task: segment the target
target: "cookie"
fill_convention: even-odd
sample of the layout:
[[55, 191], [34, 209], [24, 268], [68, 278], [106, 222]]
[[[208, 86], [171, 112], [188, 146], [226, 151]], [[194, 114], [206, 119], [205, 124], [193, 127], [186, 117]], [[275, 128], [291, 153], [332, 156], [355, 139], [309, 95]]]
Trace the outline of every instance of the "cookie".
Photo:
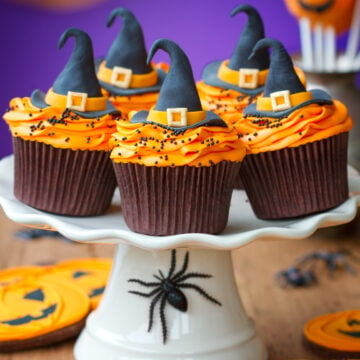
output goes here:
[[348, 310], [331, 314], [327, 314], [314, 318], [307, 323], [304, 328], [304, 343], [306, 347], [317, 353], [322, 357], [335, 359], [352, 358], [360, 358], [360, 310]]
[[90, 300], [91, 308], [95, 309], [98, 305], [105, 289], [111, 268], [112, 262], [110, 259], [74, 259], [61, 262], [55, 265], [51, 270], [51, 272], [55, 273], [70, 282], [84, 290]]
[[5, 352], [23, 350], [56, 343], [73, 337], [79, 334], [85, 324], [85, 320], [90, 310], [90, 300], [83, 290], [55, 273], [51, 273], [43, 277], [29, 277], [11, 284], [0, 287], [0, 351]]

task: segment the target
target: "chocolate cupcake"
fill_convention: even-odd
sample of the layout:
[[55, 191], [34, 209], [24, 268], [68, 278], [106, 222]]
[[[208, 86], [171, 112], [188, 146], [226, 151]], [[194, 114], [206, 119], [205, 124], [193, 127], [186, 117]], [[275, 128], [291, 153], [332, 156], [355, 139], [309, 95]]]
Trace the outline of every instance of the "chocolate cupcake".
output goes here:
[[239, 141], [235, 130], [229, 128], [219, 116], [211, 112], [203, 110], [196, 89], [191, 66], [187, 57], [177, 44], [167, 39], [160, 39], [153, 44], [148, 57], [149, 62], [159, 48], [169, 53], [171, 61], [170, 69], [162, 87], [155, 108], [148, 111], [141, 111], [134, 114], [129, 122], [118, 120], [117, 129], [110, 142], [113, 149], [111, 155], [120, 191], [123, 214], [127, 225], [134, 231], [151, 235], [168, 235], [184, 233], [219, 233], [224, 229], [227, 223], [230, 203], [234, 182], [245, 153], [245, 146]]
[[154, 106], [158, 97], [159, 91], [165, 77], [167, 69], [167, 65], [163, 63], [155, 64], [148, 64], [146, 61], [147, 55], [142, 28], [133, 13], [124, 8], [117, 8], [112, 11], [107, 22], [108, 27], [112, 26], [117, 16], [121, 17], [123, 22], [121, 30], [113, 42], [105, 58], [101, 58], [96, 61], [97, 75], [103, 90], [103, 94], [110, 100], [114, 107], [122, 113], [123, 117], [128, 117], [130, 111], [147, 110]]
[[103, 214], [109, 207], [116, 184], [108, 151], [108, 141], [115, 128], [115, 120], [120, 115], [102, 94], [94, 69], [93, 51], [91, 39], [85, 32], [75, 28], [69, 28], [61, 37], [58, 45], [61, 49], [70, 36], [75, 38], [75, 48], [67, 64], [46, 94], [36, 89], [30, 97], [13, 99], [10, 103], [10, 110], [4, 114], [4, 119], [8, 124], [12, 133], [15, 160], [14, 193], [19, 200], [37, 209], [57, 214], [76, 216], [89, 216]]
[[306, 90], [295, 71], [290, 57], [281, 43], [273, 39], [262, 39], [255, 45], [252, 56], [258, 56], [260, 50], [270, 46], [272, 50], [270, 69], [264, 91], [264, 95], [258, 98], [256, 103], [249, 105], [244, 111], [236, 125], [237, 131], [250, 151], [243, 162], [241, 177], [252, 208], [257, 216], [264, 219], [277, 219], [297, 217], [319, 212], [338, 206], [348, 198], [347, 165], [347, 151], [348, 133], [352, 126], [352, 121], [345, 106], [341, 102], [334, 100], [323, 90]]

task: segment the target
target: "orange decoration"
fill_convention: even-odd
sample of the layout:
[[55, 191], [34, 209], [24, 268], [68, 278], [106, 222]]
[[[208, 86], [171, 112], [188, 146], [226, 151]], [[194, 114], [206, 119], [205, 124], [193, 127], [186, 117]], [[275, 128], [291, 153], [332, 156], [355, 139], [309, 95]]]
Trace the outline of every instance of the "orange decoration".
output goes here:
[[334, 27], [336, 33], [341, 33], [349, 29], [351, 22], [355, 1], [356, 0], [285, 0], [289, 12], [297, 18], [309, 18], [312, 28], [318, 23], [319, 23], [326, 27], [330, 26]]
[[305, 338], [311, 345], [338, 353], [339, 352], [343, 352], [350, 356], [357, 357], [360, 353], [360, 310], [350, 310], [331, 314], [326, 314], [310, 320], [304, 327], [304, 334]]

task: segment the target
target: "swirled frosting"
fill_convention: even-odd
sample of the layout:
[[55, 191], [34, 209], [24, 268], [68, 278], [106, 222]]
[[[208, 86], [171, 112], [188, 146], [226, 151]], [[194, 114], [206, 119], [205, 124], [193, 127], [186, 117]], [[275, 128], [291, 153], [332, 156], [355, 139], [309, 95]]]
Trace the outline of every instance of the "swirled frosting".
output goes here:
[[110, 141], [110, 145], [113, 149], [111, 153], [111, 159], [117, 163], [134, 163], [149, 166], [166, 167], [187, 165], [196, 167], [213, 165], [223, 161], [241, 162], [244, 157], [246, 152], [245, 146], [239, 140], [235, 130], [224, 127], [211, 126], [191, 128], [180, 133], [167, 129], [155, 124], [131, 123], [120, 119], [117, 123], [117, 132], [114, 133]]
[[244, 108], [256, 100], [257, 96], [251, 96], [237, 92], [237, 91], [229, 89], [225, 89], [212, 86], [206, 84], [202, 81], [199, 81], [196, 85], [198, 90], [199, 96], [204, 110], [208, 110], [214, 112], [220, 116], [226, 121], [235, 113], [242, 112]]
[[112, 94], [106, 90], [102, 88], [103, 95], [108, 98], [108, 99], [117, 110], [121, 112], [123, 117], [128, 118], [130, 112], [135, 111], [148, 110], [155, 105], [159, 95], [159, 92], [155, 92], [140, 94], [135, 95], [123, 96]]
[[351, 129], [353, 124], [346, 107], [340, 101], [334, 100], [334, 105], [325, 105], [313, 104], [305, 106], [292, 112], [288, 117], [282, 118], [261, 118], [249, 116], [244, 118], [241, 114], [232, 115], [230, 121], [234, 122], [234, 126], [242, 140], [247, 146], [250, 152], [254, 154], [267, 151], [279, 150], [288, 147], [295, 147], [319, 140], [325, 139], [343, 132], [347, 132]]
[[37, 108], [31, 104], [30, 97], [12, 99], [10, 103], [10, 110], [4, 114], [4, 119], [10, 127], [11, 132], [14, 137], [20, 137], [25, 140], [36, 141], [51, 145], [57, 148], [62, 148], [76, 150], [101, 150], [108, 151], [109, 147], [108, 142], [111, 135], [115, 130], [115, 120], [119, 116], [110, 114], [95, 118], [84, 118], [66, 109], [52, 106], [42, 109]]

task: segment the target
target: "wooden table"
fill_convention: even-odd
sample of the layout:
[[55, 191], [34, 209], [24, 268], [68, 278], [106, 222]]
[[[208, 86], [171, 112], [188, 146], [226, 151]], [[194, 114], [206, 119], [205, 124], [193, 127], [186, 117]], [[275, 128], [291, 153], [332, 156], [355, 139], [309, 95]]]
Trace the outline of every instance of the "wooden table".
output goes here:
[[[328, 277], [326, 269], [319, 264], [317, 271], [319, 283], [314, 287], [281, 289], [274, 282], [274, 273], [291, 265], [297, 257], [320, 249], [329, 250], [346, 249], [360, 255], [360, 217], [358, 213], [357, 219], [348, 225], [319, 230], [311, 238], [303, 240], [280, 240], [256, 241], [233, 252], [234, 265], [238, 287], [241, 291], [243, 301], [249, 315], [255, 319], [258, 332], [268, 349], [270, 360], [319, 359], [305, 350], [301, 343], [303, 325], [308, 320], [320, 314], [360, 307], [360, 288], [359, 283], [360, 263], [350, 262], [358, 272], [358, 276], [352, 276], [339, 268], [332, 279]], [[29, 241], [21, 241], [14, 236], [15, 231], [22, 229], [21, 225], [13, 223], [5, 217], [4, 213], [0, 209], [0, 269], [15, 266], [48, 263], [79, 257], [113, 257], [114, 245], [72, 243], [52, 238]], [[0, 360], [73, 360], [73, 340], [59, 345], [30, 351], [8, 354], [0, 354]]]

